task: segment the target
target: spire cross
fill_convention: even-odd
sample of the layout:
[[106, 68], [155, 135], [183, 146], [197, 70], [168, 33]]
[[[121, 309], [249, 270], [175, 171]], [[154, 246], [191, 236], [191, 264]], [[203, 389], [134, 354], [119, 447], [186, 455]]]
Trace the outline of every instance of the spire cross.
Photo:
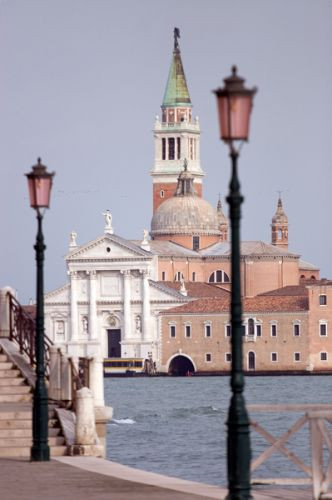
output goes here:
[[179, 48], [178, 38], [180, 38], [180, 32], [179, 28], [175, 27], [174, 30], [174, 48], [175, 50]]
[[278, 191], [277, 191], [279, 195], [279, 198], [281, 198], [282, 191], [280, 190]]

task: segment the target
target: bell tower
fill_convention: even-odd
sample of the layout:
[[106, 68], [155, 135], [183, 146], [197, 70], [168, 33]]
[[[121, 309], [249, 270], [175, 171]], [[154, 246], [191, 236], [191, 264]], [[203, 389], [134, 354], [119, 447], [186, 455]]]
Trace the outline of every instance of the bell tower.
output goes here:
[[271, 230], [272, 230], [271, 241], [273, 245], [281, 248], [288, 249], [288, 218], [284, 211], [282, 203], [281, 196], [279, 196], [276, 213], [272, 218]]
[[200, 165], [200, 129], [198, 117], [193, 120], [192, 115], [192, 106], [182, 63], [178, 39], [180, 35], [179, 28], [174, 28], [174, 46], [172, 60], [161, 110], [161, 120], [157, 115], [154, 128], [155, 156], [154, 165], [150, 173], [153, 179], [153, 214], [161, 203], [174, 195], [177, 187], [177, 181], [185, 159], [187, 160], [188, 170], [193, 175], [195, 188], [198, 196], [202, 196], [202, 178], [204, 174]]

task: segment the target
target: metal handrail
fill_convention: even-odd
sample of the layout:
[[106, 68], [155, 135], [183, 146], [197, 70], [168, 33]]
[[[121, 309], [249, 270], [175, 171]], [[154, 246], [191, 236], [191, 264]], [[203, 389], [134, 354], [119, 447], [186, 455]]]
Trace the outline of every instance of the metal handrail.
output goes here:
[[[11, 341], [14, 341], [18, 344], [20, 353], [26, 355], [29, 360], [30, 365], [34, 367], [36, 364], [35, 341], [36, 324], [34, 318], [26, 311], [24, 309], [13, 295], [8, 291], [9, 305], [9, 328], [10, 332], [9, 337]], [[44, 334], [45, 367], [46, 371], [46, 377], [49, 378], [50, 366], [50, 348], [53, 344], [52, 340]]]

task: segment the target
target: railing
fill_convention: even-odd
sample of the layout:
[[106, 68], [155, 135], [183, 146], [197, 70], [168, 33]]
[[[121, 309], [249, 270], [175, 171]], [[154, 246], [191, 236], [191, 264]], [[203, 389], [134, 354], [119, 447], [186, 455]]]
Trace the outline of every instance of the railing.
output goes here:
[[[30, 364], [33, 368], [36, 364], [35, 347], [35, 319], [27, 312], [22, 307], [12, 294], [8, 293], [9, 315], [9, 337], [11, 341], [15, 341], [19, 348], [20, 353], [25, 355], [28, 359]], [[84, 386], [89, 387], [89, 360], [86, 358], [79, 358], [77, 369], [71, 358], [69, 361], [71, 373], [71, 396], [74, 401], [76, 392]], [[44, 334], [45, 371], [47, 379], [50, 379], [50, 352], [53, 342]], [[58, 349], [59, 360], [58, 369], [61, 373], [61, 359], [65, 355]]]
[[[29, 360], [31, 366], [36, 366], [35, 343], [35, 319], [27, 312], [22, 307], [12, 294], [8, 293], [9, 305], [9, 318], [10, 340], [17, 342], [21, 354], [25, 354]], [[45, 369], [46, 377], [49, 378], [50, 362], [50, 346], [54, 343], [44, 334]]]
[[[251, 428], [261, 435], [270, 445], [257, 457], [251, 463], [251, 471], [253, 472], [265, 462], [273, 453], [280, 453], [290, 461], [293, 466], [305, 474], [305, 477], [299, 478], [292, 477], [260, 478], [252, 478], [252, 484], [265, 484], [288, 485], [312, 484], [313, 488], [313, 499], [317, 500], [324, 497], [327, 492], [329, 485], [332, 484], [332, 437], [326, 425], [327, 422], [332, 423], [332, 404], [318, 404], [290, 405], [286, 404], [284, 405], [248, 405], [248, 409], [250, 416], [254, 413], [259, 412], [272, 412], [276, 413], [287, 412], [300, 412], [302, 414], [291, 427], [284, 432], [280, 437], [276, 437], [269, 432], [261, 425], [251, 419]], [[285, 445], [288, 440], [307, 424], [309, 425], [310, 439], [308, 446], [308, 451], [311, 444], [311, 464], [307, 464], [298, 456]], [[324, 470], [323, 447], [324, 444], [329, 453], [329, 458]]]

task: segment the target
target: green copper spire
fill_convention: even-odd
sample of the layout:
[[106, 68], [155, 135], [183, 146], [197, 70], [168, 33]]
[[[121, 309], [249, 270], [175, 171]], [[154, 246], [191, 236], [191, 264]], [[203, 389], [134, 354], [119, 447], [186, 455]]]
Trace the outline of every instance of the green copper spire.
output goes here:
[[173, 57], [170, 69], [162, 106], [163, 107], [183, 106], [188, 107], [192, 106], [181, 59], [181, 55], [178, 42], [178, 38], [180, 37], [180, 32], [178, 28], [174, 28], [174, 44]]

